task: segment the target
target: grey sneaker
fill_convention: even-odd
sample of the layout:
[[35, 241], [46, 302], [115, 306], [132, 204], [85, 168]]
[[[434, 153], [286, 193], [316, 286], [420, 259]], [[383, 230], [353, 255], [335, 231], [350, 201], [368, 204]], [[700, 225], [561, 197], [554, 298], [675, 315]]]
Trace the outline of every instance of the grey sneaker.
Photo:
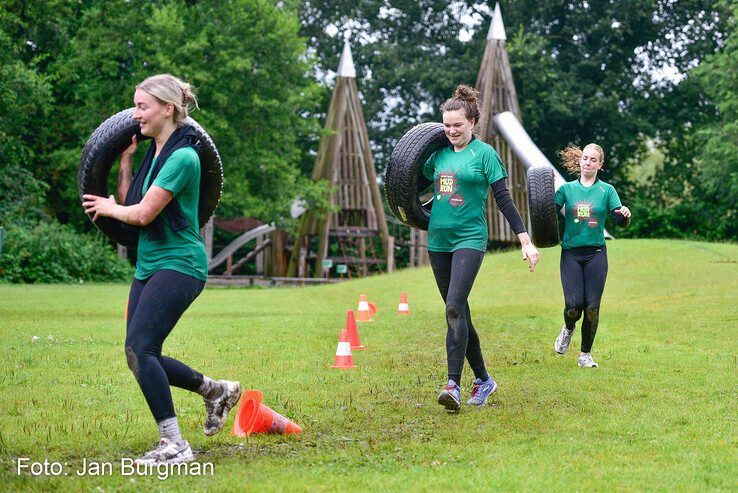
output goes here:
[[189, 462], [194, 460], [194, 455], [188, 442], [183, 440], [179, 442], [174, 442], [162, 437], [156, 447], [139, 458], [134, 461], [137, 464], [147, 464], [151, 465], [173, 463]]
[[571, 340], [572, 334], [564, 325], [559, 335], [555, 341], [554, 348], [556, 353], [560, 354], [564, 354], [568, 351]]
[[207, 415], [206, 421], [204, 425], [204, 432], [206, 436], [211, 436], [219, 432], [225, 426], [229, 412], [233, 406], [237, 403], [241, 396], [241, 386], [239, 382], [220, 380], [219, 383], [223, 386], [223, 391], [221, 395], [214, 399], [204, 399]]
[[597, 363], [594, 361], [590, 353], [588, 352], [580, 355], [578, 359], [578, 366], [583, 367], [598, 367]]

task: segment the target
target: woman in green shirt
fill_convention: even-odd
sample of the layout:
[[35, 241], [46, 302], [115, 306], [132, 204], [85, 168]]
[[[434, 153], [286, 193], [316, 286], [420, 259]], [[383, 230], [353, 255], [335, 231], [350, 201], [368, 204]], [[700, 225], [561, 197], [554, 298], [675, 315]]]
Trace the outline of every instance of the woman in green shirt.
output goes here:
[[480, 117], [478, 92], [469, 86], [459, 85], [455, 92], [441, 107], [445, 132], [451, 145], [436, 152], [429, 158], [423, 169], [424, 175], [435, 182], [434, 191], [435, 195], [428, 230], [428, 244], [429, 258], [440, 293], [446, 305], [448, 382], [437, 401], [450, 411], [460, 410], [460, 383], [465, 357], [476, 376], [468, 405], [484, 405], [498, 386], [486, 370], [477, 332], [472, 324], [467, 300], [487, 248], [488, 230], [486, 218], [486, 202], [490, 186], [500, 210], [520, 240], [523, 259], [529, 261], [531, 272], [541, 256], [531, 242], [519, 213], [511, 199], [506, 183], [507, 172], [493, 147], [475, 138], [473, 132]]
[[136, 461], [145, 464], [171, 463], [191, 461], [195, 458], [188, 442], [182, 439], [172, 400], [170, 384], [203, 395], [207, 416], [204, 428], [205, 435], [213, 435], [223, 428], [229, 411], [239, 399], [241, 388], [238, 382], [212, 380], [179, 361], [162, 355], [162, 345], [180, 317], [203, 289], [207, 278], [207, 261], [204, 245], [199, 233], [198, 212], [200, 181], [199, 141], [192, 127], [185, 123], [190, 108], [197, 106], [195, 96], [188, 84], [168, 74], [161, 74], [147, 78], [135, 88], [133, 117], [139, 122], [141, 134], [153, 140], [137, 172], [132, 176], [132, 158], [137, 148], [137, 140], [134, 135], [130, 146], [121, 154], [118, 189], [119, 206], [114, 197], [83, 196], [85, 213], [94, 214], [93, 221], [103, 215], [140, 228], [136, 269], [128, 300], [125, 356], [159, 428], [160, 440], [156, 447]]
[[564, 319], [565, 323], [554, 345], [555, 352], [561, 354], [567, 353], [576, 322], [583, 316], [581, 349], [577, 364], [582, 367], [598, 367], [591, 355], [591, 349], [598, 328], [600, 305], [608, 270], [604, 231], [606, 215], [611, 213], [618, 225], [625, 226], [629, 224], [631, 214], [628, 208], [623, 206], [614, 187], [600, 180], [597, 175], [604, 162], [604, 152], [599, 145], [591, 143], [582, 150], [572, 144], [559, 153], [565, 167], [570, 173], [580, 175], [579, 179], [562, 185], [556, 192], [555, 198], [558, 211], [563, 209], [565, 225], [560, 264], [561, 280], [565, 298]]

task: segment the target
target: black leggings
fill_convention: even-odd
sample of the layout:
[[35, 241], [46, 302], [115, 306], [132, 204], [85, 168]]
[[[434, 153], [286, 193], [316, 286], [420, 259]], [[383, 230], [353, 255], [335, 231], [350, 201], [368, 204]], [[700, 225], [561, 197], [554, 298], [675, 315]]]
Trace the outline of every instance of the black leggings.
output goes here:
[[170, 385], [196, 392], [203, 381], [203, 376], [188, 366], [174, 359], [161, 355], [162, 344], [183, 313], [202, 291], [205, 283], [191, 276], [172, 270], [160, 270], [144, 281], [133, 279], [129, 296], [125, 353], [129, 366], [139, 384], [154, 418], [158, 422], [175, 416], [171, 393]]
[[590, 352], [594, 341], [598, 326], [600, 305], [607, 275], [608, 266], [606, 248], [602, 247], [586, 247], [562, 250], [560, 264], [561, 280], [565, 299], [564, 318], [567, 329], [573, 331], [578, 320], [585, 314], [582, 324], [582, 331], [581, 352]]
[[453, 252], [437, 252], [429, 251], [429, 258], [438, 287], [446, 306], [447, 335], [446, 342], [448, 373], [448, 378], [460, 385], [465, 356], [476, 377], [486, 381], [487, 375], [477, 332], [472, 324], [468, 302], [468, 297], [484, 256], [484, 252], [471, 249], [460, 249]]

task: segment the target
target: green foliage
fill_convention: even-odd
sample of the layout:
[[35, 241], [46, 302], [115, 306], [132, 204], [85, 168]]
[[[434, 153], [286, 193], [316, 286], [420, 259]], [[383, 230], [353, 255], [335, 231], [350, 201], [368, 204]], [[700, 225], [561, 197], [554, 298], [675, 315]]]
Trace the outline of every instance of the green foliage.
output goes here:
[[8, 166], [0, 172], [0, 226], [17, 225], [31, 225], [43, 220], [49, 220], [49, 215], [45, 209], [45, 194], [48, 188], [47, 184], [34, 178], [29, 170], [16, 166]]
[[[13, 32], [12, 40], [26, 68], [53, 82], [46, 106], [46, 118], [34, 117], [30, 126], [44, 135], [44, 143], [35, 142], [35, 158], [23, 165], [49, 183], [48, 202], [60, 220], [89, 230], [91, 226], [79, 207], [76, 186], [76, 169], [80, 152], [89, 134], [106, 118], [131, 104], [135, 85], [149, 75], [168, 71], [193, 83], [202, 109], [192, 114], [211, 134], [222, 155], [226, 182], [220, 215], [244, 215], [271, 221], [287, 216], [294, 197], [314, 195], [314, 185], [299, 172], [304, 162], [312, 160], [303, 142], [314, 142], [320, 129], [315, 114], [324, 91], [308, 75], [313, 65], [302, 39], [298, 37], [298, 17], [287, 8], [266, 0], [237, 0], [230, 2], [145, 1], [109, 2], [98, 0], [81, 3], [69, 0], [55, 2], [54, 8], [43, 9], [44, 2], [5, 3], [0, 9]], [[6, 115], [14, 116], [11, 109], [0, 114], [0, 123]], [[23, 45], [29, 39], [34, 41], [33, 49]]]
[[132, 272], [130, 265], [125, 261], [118, 259], [108, 244], [101, 235], [82, 234], [75, 232], [72, 228], [52, 221], [38, 223], [34, 226], [24, 226], [9, 225], [4, 235], [2, 253], [0, 257], [0, 282], [23, 283], [67, 283], [89, 281], [122, 281], [130, 279]]

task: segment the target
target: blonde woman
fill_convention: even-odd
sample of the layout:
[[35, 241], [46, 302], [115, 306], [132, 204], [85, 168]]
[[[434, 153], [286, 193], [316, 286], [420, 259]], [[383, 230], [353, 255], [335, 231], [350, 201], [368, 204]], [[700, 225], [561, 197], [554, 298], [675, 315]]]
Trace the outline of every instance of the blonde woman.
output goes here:
[[223, 428], [229, 411], [239, 399], [241, 388], [238, 382], [212, 380], [179, 361], [162, 355], [162, 345], [183, 313], [203, 290], [207, 276], [207, 260], [203, 241], [198, 230], [198, 211], [200, 180], [199, 142], [192, 127], [184, 123], [190, 109], [197, 106], [196, 98], [189, 84], [169, 74], [160, 74], [148, 78], [136, 86], [133, 117], [139, 122], [141, 134], [153, 139], [135, 175], [131, 176], [133, 156], [138, 144], [134, 135], [130, 146], [121, 154], [118, 190], [119, 205], [113, 197], [83, 196], [85, 213], [94, 214], [93, 221], [101, 216], [110, 217], [139, 228], [137, 265], [129, 294], [125, 351], [128, 364], [158, 425], [160, 439], [157, 446], [136, 461], [148, 464], [186, 462], [194, 459], [190, 445], [182, 438], [173, 405], [170, 385], [199, 393], [205, 400], [207, 417], [203, 432], [211, 436]]
[[631, 215], [630, 210], [622, 204], [617, 192], [613, 186], [602, 181], [597, 176], [604, 163], [604, 151], [598, 144], [590, 143], [582, 149], [572, 144], [559, 153], [564, 166], [570, 173], [579, 175], [578, 179], [562, 185], [555, 194], [557, 210], [564, 210], [565, 225], [560, 264], [560, 272], [565, 301], [564, 316], [564, 325], [554, 345], [555, 351], [561, 355], [568, 351], [576, 322], [583, 317], [581, 329], [582, 336], [578, 365], [589, 368], [598, 366], [591, 355], [591, 351], [599, 321], [600, 304], [607, 275], [608, 266], [604, 232], [606, 214], [611, 214], [619, 226], [628, 226]]

